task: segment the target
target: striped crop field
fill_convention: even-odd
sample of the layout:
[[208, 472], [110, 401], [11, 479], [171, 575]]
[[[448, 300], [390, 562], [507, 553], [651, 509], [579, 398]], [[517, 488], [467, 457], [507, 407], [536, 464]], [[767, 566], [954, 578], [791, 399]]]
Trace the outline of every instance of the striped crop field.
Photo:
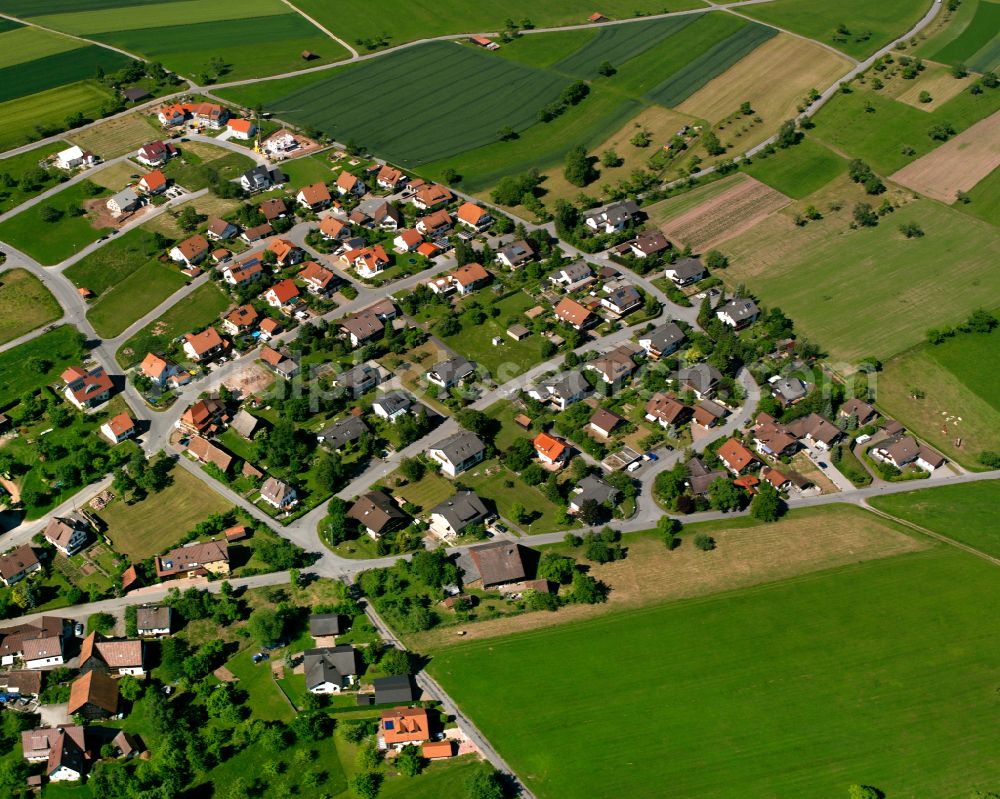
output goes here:
[[86, 79], [95, 77], [99, 68], [107, 72], [115, 72], [131, 60], [120, 53], [95, 45], [87, 45], [70, 50], [27, 61], [0, 69], [0, 102], [12, 100]]
[[723, 72], [735, 64], [759, 46], [776, 35], [779, 31], [770, 27], [753, 23], [742, 28], [696, 57], [645, 95], [650, 100], [669, 107], [678, 105]]
[[71, 38], [32, 27], [22, 26], [0, 32], [0, 69], [35, 60], [83, 47], [84, 43]]
[[692, 23], [702, 18], [704, 14], [690, 14], [681, 16], [602, 27], [595, 37], [582, 47], [554, 65], [555, 70], [588, 79], [597, 77], [600, 64], [606, 61], [616, 67], [648, 50], [666, 39], [675, 35]]
[[329, 77], [267, 104], [267, 109], [296, 124], [316, 127], [342, 141], [352, 139], [398, 163], [411, 167], [496, 142], [498, 131], [507, 125], [521, 132], [536, 122], [538, 109], [557, 98], [570, 79], [501, 59], [479, 50], [447, 42], [436, 42], [414, 47], [335, 72]]
[[975, 70], [984, 72], [1000, 66], [1000, 3], [980, 1], [973, 17], [965, 28], [938, 50], [928, 56], [933, 60], [948, 64], [963, 63]]

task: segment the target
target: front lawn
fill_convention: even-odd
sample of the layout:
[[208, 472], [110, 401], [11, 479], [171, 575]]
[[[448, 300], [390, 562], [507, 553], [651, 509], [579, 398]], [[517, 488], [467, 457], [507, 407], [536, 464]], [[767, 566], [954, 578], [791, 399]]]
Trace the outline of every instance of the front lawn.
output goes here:
[[58, 319], [62, 316], [62, 310], [56, 300], [36, 276], [24, 269], [12, 269], [2, 273], [0, 277], [0, 344], [10, 341], [35, 329]]
[[98, 239], [105, 230], [96, 228], [91, 224], [90, 217], [83, 212], [84, 201], [110, 196], [110, 192], [88, 181], [83, 181], [66, 188], [44, 201], [21, 212], [0, 224], [0, 239], [20, 250], [44, 265], [53, 265], [59, 263]]
[[159, 492], [150, 495], [141, 502], [130, 505], [118, 499], [96, 513], [107, 525], [107, 535], [112, 540], [115, 550], [129, 556], [134, 562], [162, 552], [174, 545], [192, 528], [211, 514], [228, 512], [232, 507], [204, 482], [180, 467], [171, 470], [172, 484]]
[[79, 333], [74, 326], [64, 325], [0, 354], [0, 407], [5, 406], [17, 398], [55, 381], [68, 366], [81, 363], [84, 353]]

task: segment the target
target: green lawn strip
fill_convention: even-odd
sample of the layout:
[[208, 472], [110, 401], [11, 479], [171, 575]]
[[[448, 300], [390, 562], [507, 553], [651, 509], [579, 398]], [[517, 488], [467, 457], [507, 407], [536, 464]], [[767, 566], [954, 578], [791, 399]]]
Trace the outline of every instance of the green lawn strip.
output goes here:
[[238, 18], [185, 22], [124, 30], [111, 27], [94, 34], [92, 38], [139, 53], [160, 61], [183, 74], [199, 76], [207, 71], [211, 57], [221, 58], [227, 66], [222, 80], [235, 80], [293, 71], [303, 67], [302, 52], [308, 50], [318, 56], [308, 64], [312, 66], [345, 58], [349, 55], [345, 48], [326, 36], [301, 16], [284, 8], [284, 13], [260, 15], [266, 9], [250, 9]]
[[48, 55], [0, 69], [0, 102], [8, 101], [92, 77], [101, 69], [108, 73], [117, 71], [131, 61], [128, 57], [107, 48], [96, 45], [87, 45], [63, 52]]
[[[430, 671], [538, 795], [566, 797], [644, 795], [652, 783], [662, 797], [794, 797], [839, 796], [851, 782], [874, 783], [891, 797], [960, 796], [993, 783], [998, 765], [988, 730], [989, 706], [981, 697], [993, 693], [1000, 657], [989, 644], [995, 623], [987, 608], [998, 599], [994, 566], [939, 546], [929, 551], [881, 560], [697, 600], [678, 602], [512, 636], [462, 644], [431, 654]], [[631, 653], [616, 664], [613, 703], [607, 702], [608, 682], [591, 678], [608, 651]], [[683, 757], [666, 755], [683, 740]], [[583, 737], [564, 735], [567, 728], [587, 732]]]
[[254, 716], [267, 721], [289, 721], [295, 716], [295, 712], [273, 679], [271, 673], [271, 660], [266, 660], [254, 665], [251, 657], [260, 650], [252, 647], [242, 651], [227, 662], [226, 666], [239, 680], [239, 687], [250, 694], [248, 704], [253, 708]]
[[[267, 109], [297, 124], [316, 127], [343, 140], [352, 138], [404, 166], [413, 166], [497, 141], [497, 131], [506, 125], [520, 131], [535, 123], [538, 109], [557, 98], [570, 79], [491, 56], [484, 51], [448, 42], [434, 42], [410, 48], [345, 69], [334, 70], [326, 79], [266, 105]], [[382, 102], [374, 105], [363, 102], [374, 90], [381, 93]], [[335, 109], [351, 106], [355, 112], [345, 116]]]
[[295, 189], [318, 182], [329, 183], [340, 170], [338, 166], [335, 170], [328, 158], [326, 153], [320, 153], [282, 162], [281, 169], [288, 179], [286, 184]]
[[[94, 227], [87, 216], [79, 215], [85, 201], [110, 196], [110, 192], [102, 189], [96, 194], [89, 194], [87, 188], [88, 182], [84, 181], [65, 188], [45, 201], [29, 208], [0, 224], [0, 239], [27, 254], [44, 265], [54, 265], [64, 260], [99, 238], [103, 230]], [[57, 209], [63, 215], [54, 221], [44, 221], [42, 215], [49, 208]]]
[[588, 79], [597, 78], [600, 65], [606, 61], [617, 67], [651, 48], [663, 40], [673, 36], [701, 18], [701, 15], [692, 14], [652, 20], [642, 20], [627, 24], [610, 26], [599, 29], [596, 36], [579, 49], [552, 66], [557, 71]]
[[[153, 27], [170, 27], [176, 25], [179, 13], [183, 13], [183, 21], [192, 26], [206, 22], [223, 21], [233, 18], [260, 17], [268, 15], [280, 15], [289, 13], [288, 8], [278, 0], [244, 0], [238, 10], [211, 2], [187, 2], [181, 7], [172, 2], [151, 3], [146, 0], [137, 3], [127, 0], [127, 4], [139, 6], [135, 14], [123, 16], [120, 10], [126, 2], [108, 2], [89, 0], [71, 6], [60, 2], [50, 3], [44, 1], [30, 12], [35, 23], [79, 35], [88, 36], [106, 31], [120, 31]], [[11, 5], [19, 0], [9, 0], [5, 5]]]
[[[926, 112], [855, 85], [851, 93], [839, 95], [816, 115], [814, 136], [849, 156], [863, 159], [877, 172], [887, 176], [941, 144], [930, 138], [929, 131], [934, 125], [947, 122], [959, 133], [1000, 108], [1000, 89], [985, 90], [981, 95], [973, 95], [965, 90], [933, 111]], [[905, 154], [904, 148], [912, 148], [913, 154]]]
[[96, 514], [108, 525], [107, 534], [116, 550], [135, 560], [140, 560], [165, 551], [177, 543], [183, 535], [211, 514], [228, 512], [232, 506], [210, 488], [208, 484], [179, 467], [171, 471], [173, 480], [171, 485], [159, 492], [150, 495], [141, 502], [129, 505], [117, 499]]
[[[797, 0], [777, 0], [768, 4], [741, 9], [741, 13], [766, 23], [770, 23], [834, 47], [861, 60], [910, 29], [926, 12], [930, 4], [903, 0], [887, 0], [881, 3], [872, 3], [867, 0], [845, 0], [836, 4], [801, 3]], [[842, 23], [850, 32], [842, 37], [837, 37], [837, 29]]]
[[995, 225], [1000, 225], [1000, 168], [999, 166], [967, 193], [970, 201], [967, 203], [955, 202], [952, 207]]
[[984, 368], [997, 354], [1000, 347], [1000, 333], [994, 331], [988, 334], [978, 333], [960, 334], [937, 345], [927, 347], [928, 354], [944, 368], [948, 369], [966, 388], [1000, 413], [1000, 374], [994, 369]]
[[497, 459], [491, 459], [458, 476], [459, 482], [477, 492], [480, 497], [493, 502], [499, 515], [511, 521], [511, 508], [516, 504], [521, 504], [533, 517], [531, 522], [522, 525], [523, 529], [531, 534], [538, 534], [567, 529], [573, 525], [564, 520], [559, 507], [546, 498], [538, 488], [526, 484], [514, 473], [503, 467]]
[[[748, 286], [766, 303], [776, 305], [796, 320], [796, 328], [811, 340], [817, 341], [835, 358], [854, 360], [871, 355], [885, 359], [921, 342], [928, 327], [954, 325], [982, 304], [984, 297], [996, 297], [1000, 291], [1000, 277], [992, 267], [1000, 250], [1000, 234], [993, 227], [929, 200], [915, 200], [883, 219], [876, 228], [831, 231], [830, 236], [814, 241], [808, 250], [795, 252], [763, 273], [745, 276]], [[898, 231], [900, 224], [916, 223], [927, 233], [923, 238], [907, 240]], [[941, 263], [951, 263], [950, 289], [944, 293], [940, 285]]]
[[463, 191], [479, 192], [492, 186], [506, 175], [523, 173], [532, 168], [544, 169], [561, 163], [568, 151], [579, 144], [591, 149], [601, 144], [642, 110], [643, 104], [638, 100], [627, 98], [612, 90], [596, 85], [586, 99], [549, 123], [533, 125], [521, 133], [517, 140], [491, 143], [460, 154], [422, 165], [419, 172], [436, 179], [443, 179], [444, 170], [453, 169], [462, 176], [460, 186]]
[[690, 61], [683, 67], [646, 94], [649, 99], [669, 107], [678, 105], [772, 37], [779, 32], [774, 28], [750, 23]]
[[157, 242], [154, 235], [140, 227], [116, 238], [66, 269], [64, 274], [78, 287], [86, 287], [99, 296], [112, 289], [152, 259], [162, 254], [156, 246]]
[[589, 28], [534, 35], [523, 35], [504, 45], [494, 54], [507, 59], [538, 68], [547, 68], [587, 45], [598, 35], [599, 30]]
[[985, 72], [995, 70], [1000, 64], [1000, 35], [998, 35], [972, 56], [969, 61], [969, 66], [974, 70], [981, 72]]
[[500, 422], [501, 427], [495, 438], [494, 442], [498, 450], [505, 451], [518, 439], [524, 437], [533, 437], [534, 429], [530, 431], [525, 430], [513, 421], [514, 417], [522, 413], [509, 401], [503, 400], [493, 404], [485, 410], [486, 415]]
[[[395, 495], [402, 496], [406, 501], [415, 505], [425, 514], [438, 504], [446, 500], [456, 492], [454, 484], [437, 472], [428, 470], [420, 481], [397, 487], [393, 487], [392, 491]], [[392, 486], [394, 482], [391, 476], [387, 484]]]
[[25, 27], [23, 24], [14, 20], [6, 19], [0, 19], [0, 32], [6, 32]]
[[986, 0], [965, 0], [958, 5], [957, 9], [939, 17], [942, 21], [947, 19], [946, 23], [936, 27], [932, 26], [924, 32], [935, 31], [917, 45], [916, 53], [923, 57], [937, 61], [939, 52], [946, 47], [955, 39], [963, 34], [977, 13], [980, 3]]
[[872, 506], [882, 511], [971, 546], [993, 556], [1000, 557], [1000, 530], [996, 523], [996, 512], [1000, 504], [1000, 481], [994, 480], [923, 489], [890, 495], [873, 497], [869, 501]]
[[[78, 365], [84, 356], [79, 339], [80, 334], [74, 326], [64, 325], [0, 354], [0, 408], [5, 407], [19, 397], [58, 380], [62, 372], [70, 365]], [[36, 365], [49, 367], [38, 371]]]
[[832, 180], [847, 171], [848, 162], [811, 137], [807, 137], [793, 147], [768, 157], [756, 156], [751, 164], [743, 169], [746, 173], [786, 195], [796, 199], [801, 199], [820, 189]]
[[25, 269], [11, 269], [0, 274], [0, 343], [5, 343], [59, 318], [63, 315], [59, 304], [38, 278]]
[[722, 13], [709, 13], [692, 17], [692, 23], [683, 27], [644, 52], [621, 64], [614, 64], [617, 71], [608, 81], [610, 85], [633, 96], [642, 96], [659, 85], [666, 77], [676, 74], [689, 63], [737, 32], [753, 24], [736, 16]]
[[87, 316], [99, 335], [106, 339], [116, 336], [188, 283], [187, 279], [176, 270], [156, 262], [148, 262], [100, 297], [92, 306]]
[[58, 170], [46, 170], [46, 178], [34, 186], [26, 189], [20, 185], [25, 174], [38, 169], [39, 162], [58, 152], [68, 148], [69, 142], [59, 141], [40, 146], [15, 156], [0, 160], [0, 174], [9, 175], [15, 185], [0, 187], [0, 213], [7, 212], [27, 200], [56, 185], [62, 175]]
[[927, 54], [930, 59], [946, 64], [963, 63], [970, 65], [973, 58], [979, 51], [987, 46], [997, 37], [1000, 30], [1000, 3], [983, 1], [977, 4], [969, 3], [975, 7], [974, 16], [960, 33], [939, 49]]
[[[404, 0], [387, 0], [379, 6], [379, 25], [372, 26], [370, 5], [362, 0], [350, 0], [331, 6], [327, 0], [295, 0], [295, 5], [337, 34], [358, 45], [383, 33], [387, 35], [389, 44], [397, 45], [411, 40], [449, 34], [477, 31], [499, 31], [509, 17], [518, 23], [527, 18], [537, 27], [584, 24], [595, 9], [581, 0], [550, 0], [543, 4], [526, 0], [510, 0], [504, 3], [471, 4], [464, 0], [442, 0], [432, 6], [415, 5]], [[623, 19], [641, 14], [651, 14], [702, 7], [697, 0], [611, 0], [600, 5], [600, 12], [613, 19]], [[365, 47], [359, 46], [361, 53], [367, 52]]]
[[379, 794], [382, 799], [392, 799], [396, 797], [403, 799], [448, 799], [459, 796], [462, 788], [478, 770], [484, 769], [484, 765], [479, 758], [470, 755], [450, 760], [431, 763], [416, 779], [403, 776], [390, 778], [384, 782]]
[[101, 110], [112, 96], [110, 90], [94, 81], [85, 80], [0, 104], [0, 118], [5, 119], [0, 135], [0, 150], [6, 150], [42, 138], [41, 130], [45, 130], [45, 136], [64, 128], [67, 117], [79, 112], [89, 119], [99, 118]]
[[9, 19], [0, 20], [0, 68], [6, 68], [18, 64], [31, 61], [84, 46], [83, 42], [36, 28], [17, 25], [8, 28]]
[[119, 350], [116, 357], [121, 365], [126, 368], [141, 361], [148, 352], [165, 352], [175, 338], [183, 334], [208, 325], [215, 321], [230, 304], [229, 298], [212, 282], [202, 285], [174, 305], [161, 316], [126, 341]]

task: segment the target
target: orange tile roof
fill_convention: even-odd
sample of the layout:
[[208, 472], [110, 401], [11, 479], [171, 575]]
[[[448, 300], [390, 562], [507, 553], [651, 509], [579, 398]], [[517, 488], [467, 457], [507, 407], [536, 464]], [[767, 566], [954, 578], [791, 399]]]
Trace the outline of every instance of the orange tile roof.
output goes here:
[[345, 191], [349, 191], [353, 190], [359, 179], [354, 175], [344, 169], [337, 178], [336, 184], [339, 188]]
[[146, 355], [141, 364], [140, 368], [143, 374], [151, 379], [158, 378], [167, 367], [167, 362], [162, 358], [150, 352]]
[[134, 428], [134, 423], [128, 413], [124, 412], [113, 417], [106, 423], [112, 434], [116, 438], [120, 437], [129, 430]]
[[380, 718], [380, 733], [386, 744], [390, 745], [404, 743], [418, 743], [430, 739], [428, 709], [420, 708], [397, 707], [390, 710], [383, 711]]
[[416, 246], [424, 240], [422, 236], [416, 229], [406, 229], [399, 231], [396, 238], [402, 239], [403, 242], [408, 248]]
[[303, 267], [298, 274], [299, 278], [321, 289], [325, 289], [328, 285], [336, 276], [333, 272], [323, 267], [315, 261], [309, 260], [304, 263]]
[[185, 259], [190, 261], [199, 255], [207, 252], [209, 248], [209, 244], [205, 238], [199, 234], [195, 235], [178, 244], [178, 248]]
[[334, 238], [338, 237], [344, 229], [348, 227], [345, 223], [331, 216], [322, 219], [320, 223], [320, 232], [327, 237]]
[[558, 439], [544, 432], [538, 434], [533, 442], [534, 447], [537, 452], [550, 460], [554, 461], [561, 457], [566, 450], [566, 446]]
[[279, 263], [283, 262], [290, 257], [297, 248], [295, 244], [287, 239], [278, 238], [271, 241], [267, 249], [274, 253]]
[[472, 225], [477, 225], [482, 217], [489, 214], [481, 207], [474, 203], [467, 201], [460, 206], [457, 212], [457, 217], [462, 221]]
[[119, 695], [117, 683], [110, 677], [99, 671], [89, 671], [72, 683], [67, 712], [73, 714], [88, 704], [92, 704], [103, 710], [110, 715], [116, 713], [118, 708]]
[[286, 278], [273, 286], [268, 292], [282, 305], [288, 302], [299, 295], [299, 290], [293, 280]]
[[190, 344], [192, 349], [197, 355], [201, 355], [215, 348], [223, 345], [223, 340], [217, 331], [214, 328], [210, 327], [197, 334], [186, 334], [185, 339]]
[[154, 169], [142, 177], [141, 181], [148, 191], [154, 191], [166, 185], [166, 178], [160, 169]]
[[555, 307], [554, 312], [557, 318], [574, 326], [580, 326], [584, 325], [591, 315], [590, 311], [579, 303], [569, 298], [563, 298]]
[[304, 201], [311, 206], [330, 201], [331, 196], [326, 186], [323, 182], [319, 182], [302, 188], [299, 193]]
[[487, 280], [490, 278], [490, 273], [481, 265], [477, 263], [470, 263], [462, 266], [451, 273], [451, 278], [464, 287], [466, 287], [480, 281]]
[[237, 118], [232, 118], [227, 121], [227, 127], [236, 132], [245, 134], [249, 134], [254, 124], [252, 120]]
[[440, 248], [429, 242], [424, 242], [417, 247], [417, 252], [422, 255], [428, 258], [434, 257], [440, 252]]
[[732, 470], [737, 471], [741, 471], [756, 460], [753, 454], [737, 440], [733, 438], [729, 438], [719, 449], [717, 454], [726, 464]]

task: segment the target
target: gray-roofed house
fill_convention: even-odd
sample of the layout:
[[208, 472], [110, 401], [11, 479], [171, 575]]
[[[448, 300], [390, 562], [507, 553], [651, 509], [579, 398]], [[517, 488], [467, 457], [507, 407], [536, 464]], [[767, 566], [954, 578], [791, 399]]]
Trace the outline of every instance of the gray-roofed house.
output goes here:
[[475, 373], [475, 365], [463, 358], [457, 356], [435, 364], [426, 374], [427, 381], [444, 389], [457, 385]]
[[796, 377], [782, 377], [770, 384], [771, 393], [778, 402], [783, 406], [787, 406], [795, 404], [805, 398], [807, 394], [807, 390], [803, 381]]
[[871, 423], [877, 418], [878, 414], [874, 407], [868, 403], [856, 398], [850, 398], [843, 403], [838, 412], [837, 416], [848, 420], [851, 416], [855, 417], [859, 426], [863, 426]]
[[709, 470], [698, 457], [693, 457], [687, 462], [688, 478], [687, 483], [693, 494], [698, 495], [707, 495], [710, 486], [715, 480], [720, 479], [729, 480], [729, 474], [723, 470]]
[[172, 607], [165, 605], [157, 605], [153, 606], [141, 606], [136, 609], [136, 627], [138, 635], [146, 637], [170, 635], [172, 631]]
[[306, 687], [313, 694], [326, 694], [339, 693], [344, 689], [353, 685], [361, 667], [361, 659], [359, 653], [350, 645], [337, 646], [306, 650], [303, 657]]
[[678, 370], [677, 377], [681, 384], [683, 389], [693, 392], [698, 399], [708, 398], [713, 394], [722, 376], [721, 372], [713, 366], [703, 362], [699, 362], [691, 366]]
[[276, 169], [271, 169], [265, 165], [258, 165], [242, 174], [240, 178], [240, 182], [243, 189], [249, 192], [264, 191], [276, 185], [281, 185], [284, 181], [284, 177], [280, 171]]
[[593, 274], [588, 264], [584, 261], [580, 260], [572, 263], [556, 271], [549, 277], [549, 281], [555, 285], [560, 286], [569, 291], [579, 288], [587, 284], [593, 280]]
[[310, 614], [309, 621], [309, 631], [311, 636], [315, 639], [323, 639], [342, 634], [346, 628], [342, 623], [344, 618], [339, 614], [335, 613]]
[[621, 230], [635, 219], [640, 212], [637, 202], [630, 200], [625, 200], [592, 210], [584, 214], [585, 224], [592, 229], [601, 233], [610, 234]]
[[383, 704], [406, 705], [417, 700], [421, 694], [421, 692], [412, 675], [397, 675], [373, 680], [373, 686], [375, 690], [375, 704], [379, 705]]
[[294, 487], [274, 477], [268, 477], [260, 488], [260, 499], [278, 510], [287, 510], [298, 503], [297, 493]]
[[484, 522], [489, 513], [483, 501], [473, 491], [463, 491], [458, 493], [431, 509], [430, 516], [430, 530], [443, 537], [452, 537], [460, 535], [467, 527]]
[[605, 354], [586, 363], [585, 368], [598, 373], [605, 384], [617, 387], [635, 372], [636, 368], [632, 350], [624, 346], [619, 347]]
[[823, 450], [828, 450], [843, 436], [843, 432], [834, 424], [817, 413], [810, 413], [809, 415], [795, 420], [787, 425], [787, 429], [794, 435], [800, 438], [805, 438], [816, 447]]
[[600, 300], [602, 307], [619, 316], [627, 315], [642, 305], [642, 297], [638, 290], [632, 285], [624, 285], [615, 289]]
[[409, 395], [402, 391], [396, 390], [381, 394], [373, 401], [372, 408], [377, 417], [389, 421], [394, 421], [403, 416], [409, 411], [413, 404], [412, 400]]
[[569, 498], [568, 511], [572, 514], [578, 513], [588, 500], [593, 500], [599, 505], [613, 505], [619, 497], [619, 491], [601, 479], [593, 475], [588, 475], [578, 483], [576, 492]]
[[452, 478], [465, 471], [483, 460], [485, 452], [484, 445], [476, 435], [467, 431], [460, 431], [438, 442], [430, 447], [428, 451], [428, 456], [441, 465], [442, 472]]
[[740, 329], [747, 327], [755, 321], [759, 314], [758, 308], [753, 300], [746, 298], [738, 298], [729, 301], [715, 310], [718, 319], [733, 328]]
[[522, 549], [517, 543], [508, 541], [498, 541], [470, 548], [469, 554], [484, 588], [518, 582], [527, 578], [527, 570]]
[[359, 397], [377, 386], [381, 377], [379, 369], [364, 363], [353, 367], [337, 376], [334, 383], [338, 387], [350, 392], [355, 397]]
[[380, 491], [372, 491], [360, 496], [347, 512], [346, 517], [357, 521], [364, 527], [367, 534], [373, 538], [377, 538], [388, 531], [403, 526], [408, 520], [407, 515], [400, 510], [392, 499], [386, 494]]
[[564, 410], [590, 393], [592, 389], [589, 383], [580, 371], [572, 371], [552, 378], [529, 390], [529, 396], [541, 402], [549, 402], [560, 410]]
[[496, 258], [497, 262], [509, 268], [514, 269], [518, 268], [529, 261], [534, 257], [534, 251], [530, 244], [524, 240], [517, 240], [499, 249]]
[[692, 258], [683, 258], [667, 266], [665, 270], [665, 277], [673, 282], [676, 286], [681, 287], [686, 286], [704, 279], [707, 275], [707, 271], [704, 266], [698, 259]]
[[356, 441], [369, 432], [369, 428], [359, 416], [347, 416], [324, 429], [317, 436], [318, 442], [330, 450], [338, 451], [348, 444]]
[[639, 334], [638, 343], [650, 358], [655, 360], [671, 354], [677, 350], [685, 338], [685, 332], [675, 323], [671, 321], [663, 324], [648, 333]]
[[130, 187], [129, 186], [117, 193], [107, 200], [106, 206], [111, 213], [113, 217], [118, 217], [127, 212], [134, 210], [140, 203], [139, 197], [135, 190]]

